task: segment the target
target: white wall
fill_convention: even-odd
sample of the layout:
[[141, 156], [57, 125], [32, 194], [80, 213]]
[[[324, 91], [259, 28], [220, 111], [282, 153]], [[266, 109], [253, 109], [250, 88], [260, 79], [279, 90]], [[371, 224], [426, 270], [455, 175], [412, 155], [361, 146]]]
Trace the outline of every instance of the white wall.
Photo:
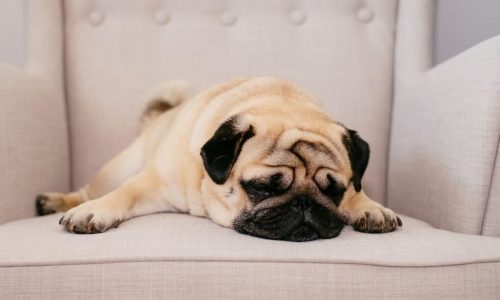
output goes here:
[[[500, 0], [438, 0], [438, 6], [436, 18], [436, 27], [435, 60], [437, 64], [475, 44], [490, 37], [500, 34]], [[24, 0], [0, 0], [0, 61], [4, 61], [19, 65], [23, 65], [25, 44], [24, 35]], [[85, 1], [83, 0], [73, 0], [76, 1]]]
[[500, 34], [500, 0], [438, 0], [437, 7], [435, 41], [435, 62], [439, 63], [486, 39]]
[[24, 1], [20, 0], [0, 0], [0, 61], [7, 62], [17, 65], [23, 65], [25, 54], [25, 43], [24, 8]]

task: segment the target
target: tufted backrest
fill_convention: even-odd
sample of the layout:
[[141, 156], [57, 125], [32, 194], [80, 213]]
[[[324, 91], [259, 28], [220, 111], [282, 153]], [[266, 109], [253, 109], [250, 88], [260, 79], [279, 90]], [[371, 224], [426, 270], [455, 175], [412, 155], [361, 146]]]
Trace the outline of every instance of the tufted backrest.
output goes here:
[[189, 80], [197, 91], [239, 76], [266, 74], [287, 78], [317, 95], [331, 114], [347, 126], [355, 129], [370, 143], [372, 151], [371, 161], [364, 181], [366, 190], [378, 201], [384, 202], [385, 196], [387, 153], [390, 122], [395, 27], [398, 1], [324, 0], [309, 1], [271, 0], [173, 0], [169, 1], [151, 0], [96, 0], [92, 1], [64, 1], [66, 90], [70, 126], [73, 186], [78, 187], [84, 185], [102, 164], [134, 139], [138, 132], [138, 121], [146, 92], [161, 81], [178, 78]]

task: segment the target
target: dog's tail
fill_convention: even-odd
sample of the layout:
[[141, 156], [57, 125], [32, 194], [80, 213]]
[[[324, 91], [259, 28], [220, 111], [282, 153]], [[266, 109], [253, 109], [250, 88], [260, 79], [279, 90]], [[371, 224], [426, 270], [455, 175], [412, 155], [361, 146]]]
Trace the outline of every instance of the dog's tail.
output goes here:
[[147, 102], [141, 117], [141, 128], [144, 129], [159, 116], [170, 109], [182, 103], [189, 97], [190, 91], [190, 87], [189, 83], [183, 80], [173, 80], [160, 83], [157, 87], [153, 89], [147, 98]]

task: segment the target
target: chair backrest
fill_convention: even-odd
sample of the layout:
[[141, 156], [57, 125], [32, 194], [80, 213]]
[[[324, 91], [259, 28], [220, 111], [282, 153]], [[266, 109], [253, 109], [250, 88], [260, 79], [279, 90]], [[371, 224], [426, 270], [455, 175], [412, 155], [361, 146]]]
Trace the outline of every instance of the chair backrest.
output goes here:
[[276, 75], [292, 80], [317, 95], [336, 119], [355, 129], [370, 143], [372, 150], [371, 162], [365, 179], [366, 190], [378, 201], [384, 202], [385, 197], [387, 154], [390, 121], [397, 1], [339, 1], [239, 0], [223, 1], [178, 0], [174, 1], [97, 0], [93, 1], [64, 1], [65, 40], [65, 69], [71, 138], [73, 181], [75, 187], [85, 184], [101, 165], [125, 146], [137, 135], [138, 122], [145, 93], [158, 82], [168, 79], [181, 78], [192, 82], [197, 91], [223, 81], [244, 75]]
[[[29, 26], [29, 48], [40, 49], [33, 56], [31, 64], [45, 70], [58, 82], [57, 67], [64, 78], [70, 137], [70, 150], [73, 187], [77, 188], [85, 184], [104, 162], [112, 157], [133, 140], [138, 133], [139, 118], [146, 93], [160, 81], [179, 78], [190, 81], [197, 91], [235, 77], [250, 75], [275, 75], [289, 79], [315, 94], [334, 117], [348, 127], [356, 130], [370, 143], [372, 152], [369, 166], [364, 179], [364, 187], [375, 200], [385, 203], [386, 173], [390, 129], [396, 32], [398, 12], [404, 9], [410, 21], [420, 22], [422, 15], [432, 15], [432, 11], [422, 10], [418, 6], [427, 6], [434, 1], [412, 1], [342, 0], [293, 1], [287, 0], [177, 0], [167, 1], [105, 0], [81, 1], [30, 0], [30, 12], [41, 8], [51, 11], [53, 16], [43, 21], [52, 23], [39, 30], [34, 23]], [[407, 52], [414, 58], [401, 64], [408, 73], [430, 57], [428, 39], [426, 44], [410, 48], [402, 47], [401, 52]], [[429, 26], [414, 28], [406, 21], [405, 30], [414, 35], [419, 30], [428, 36]], [[51, 49], [61, 44], [46, 41], [63, 39], [64, 55]], [[64, 56], [64, 67], [60, 64]]]

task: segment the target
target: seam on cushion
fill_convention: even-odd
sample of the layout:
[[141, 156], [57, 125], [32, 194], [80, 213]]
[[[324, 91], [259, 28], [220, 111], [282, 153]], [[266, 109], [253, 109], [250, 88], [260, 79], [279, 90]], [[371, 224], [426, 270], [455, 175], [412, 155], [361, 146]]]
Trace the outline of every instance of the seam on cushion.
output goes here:
[[492, 189], [493, 187], [493, 178], [495, 177], [495, 173], [496, 165], [498, 162], [498, 153], [500, 149], [500, 134], [498, 135], [497, 144], [497, 150], [494, 157], [491, 175], [489, 189], [487, 195], [486, 202], [483, 214], [482, 224], [480, 232], [480, 235], [483, 235], [484, 228], [486, 224], [486, 216], [488, 209], [490, 201]]
[[341, 262], [335, 262], [316, 260], [306, 261], [284, 260], [269, 260], [269, 261], [257, 259], [253, 260], [227, 259], [216, 259], [212, 260], [202, 259], [150, 259], [146, 258], [141, 260], [134, 259], [126, 260], [128, 259], [113, 261], [99, 261], [99, 260], [83, 262], [54, 263], [50, 264], [38, 263], [33, 263], [6, 265], [0, 266], [0, 269], [5, 268], [31, 267], [50, 266], [84, 265], [107, 264], [131, 263], [152, 262], [201, 262], [224, 263], [228, 263], [232, 262], [237, 263], [272, 263], [283, 264], [281, 263], [290, 264], [319, 264], [342, 265], [354, 265], [373, 266], [384, 267], [407, 268], [418, 268], [445, 267], [466, 265], [483, 264], [500, 263], [500, 259], [484, 260], [480, 260], [472, 262], [456, 263], [448, 263], [440, 265], [424, 265], [426, 264], [418, 265], [396, 265], [377, 263], [360, 263], [351, 261]]
[[395, 91], [396, 83], [395, 85], [396, 77], [396, 56], [397, 34], [397, 30], [400, 10], [400, 1], [397, 1], [393, 35], [393, 46], [392, 65], [392, 69], [391, 96], [389, 118], [389, 128], [387, 144], [386, 162], [385, 179], [385, 185], [384, 206], [387, 206], [389, 201], [388, 197], [389, 193], [389, 177], [390, 163], [392, 144], [392, 133], [393, 119], [395, 100]]
[[62, 90], [64, 99], [66, 118], [67, 147], [68, 155], [68, 166], [69, 184], [68, 188], [70, 192], [74, 190], [74, 184], [73, 182], [74, 178], [73, 157], [73, 153], [71, 129], [72, 128], [71, 124], [70, 111], [69, 94], [67, 84], [67, 63], [66, 30], [66, 14], [65, 12], [66, 8], [65, 1], [61, 1], [61, 16], [62, 28], [63, 32], [61, 33], [62, 37], [62, 78]]

